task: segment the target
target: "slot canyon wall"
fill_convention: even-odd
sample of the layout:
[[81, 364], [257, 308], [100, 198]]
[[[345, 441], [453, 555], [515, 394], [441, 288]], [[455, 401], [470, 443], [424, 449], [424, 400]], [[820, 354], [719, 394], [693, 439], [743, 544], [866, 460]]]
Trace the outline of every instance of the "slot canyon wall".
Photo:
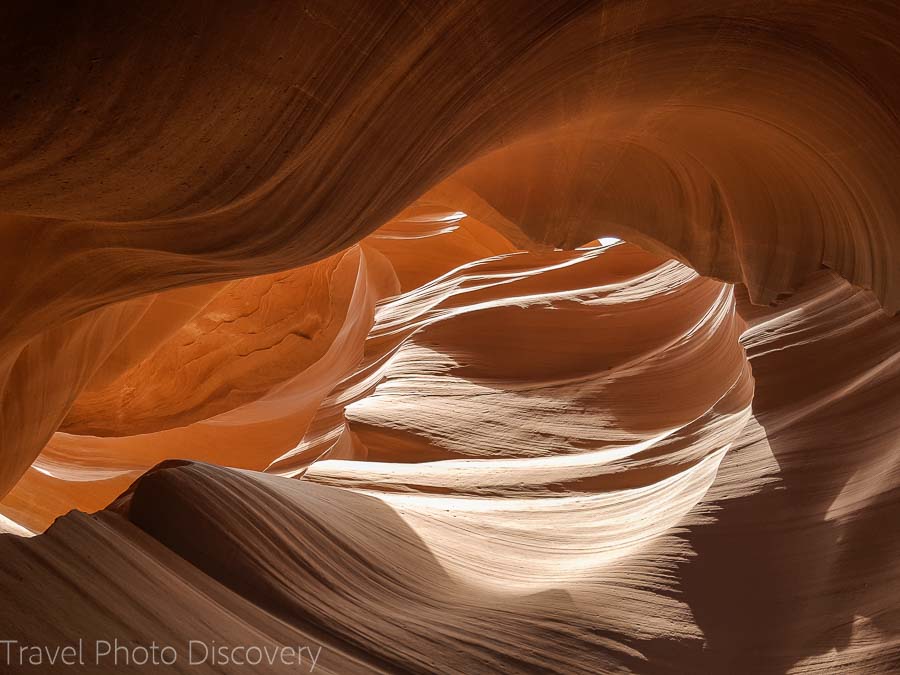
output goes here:
[[[900, 669], [900, 42], [900, 7], [891, 1], [518, 1], [79, 2], [13, 2], [0, 5], [0, 583], [0, 672], [643, 673], [892, 673]], [[248, 662], [249, 648], [306, 648], [294, 662]], [[177, 663], [140, 663], [135, 648], [171, 645]], [[225, 647], [231, 659], [188, 659], [190, 641]], [[64, 664], [52, 650], [86, 642], [77, 664]], [[126, 644], [128, 656], [99, 656], [99, 640]]]

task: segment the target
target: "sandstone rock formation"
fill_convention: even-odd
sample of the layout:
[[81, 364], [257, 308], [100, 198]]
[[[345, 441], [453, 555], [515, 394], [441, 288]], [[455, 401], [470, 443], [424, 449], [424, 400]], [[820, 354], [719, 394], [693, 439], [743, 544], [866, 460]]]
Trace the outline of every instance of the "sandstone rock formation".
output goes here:
[[[14, 3], [0, 8], [0, 481], [0, 639], [49, 648], [115, 638], [129, 645], [168, 644], [180, 652], [172, 672], [297, 672], [298, 664], [187, 663], [188, 644], [309, 646], [303, 668], [327, 673], [384, 672], [890, 673], [900, 666], [900, 416], [900, 84], [900, 10], [890, 2], [499, 2], [117, 3]], [[69, 665], [17, 661], [5, 652], [0, 672], [71, 672]], [[141, 672], [152, 665], [86, 659], [75, 672]]]

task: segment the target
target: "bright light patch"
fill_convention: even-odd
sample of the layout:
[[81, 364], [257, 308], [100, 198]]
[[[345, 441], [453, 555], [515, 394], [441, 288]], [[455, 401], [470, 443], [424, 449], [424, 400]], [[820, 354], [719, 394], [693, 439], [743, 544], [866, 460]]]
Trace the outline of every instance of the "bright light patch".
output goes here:
[[443, 222], [454, 223], [468, 216], [466, 213], [461, 211], [453, 212], [440, 212], [420, 214], [413, 216], [404, 219], [404, 222]]
[[609, 246], [618, 243], [623, 240], [615, 237], [599, 237], [598, 240], [601, 246]]

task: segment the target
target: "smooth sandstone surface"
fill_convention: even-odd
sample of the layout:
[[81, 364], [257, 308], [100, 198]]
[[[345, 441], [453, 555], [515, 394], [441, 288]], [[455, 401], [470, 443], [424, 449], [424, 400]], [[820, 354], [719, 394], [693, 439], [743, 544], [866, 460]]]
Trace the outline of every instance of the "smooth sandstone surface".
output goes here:
[[[11, 3], [0, 8], [0, 585], [0, 639], [50, 646], [117, 637], [131, 643], [321, 646], [315, 672], [892, 673], [900, 663], [900, 280], [900, 10], [891, 2], [458, 2]], [[247, 665], [182, 660], [171, 672], [247, 672]], [[90, 662], [76, 667], [41, 665], [40, 672], [113, 672]], [[143, 672], [152, 666], [118, 663], [115, 672]], [[298, 672], [298, 665], [275, 664], [260, 671]]]

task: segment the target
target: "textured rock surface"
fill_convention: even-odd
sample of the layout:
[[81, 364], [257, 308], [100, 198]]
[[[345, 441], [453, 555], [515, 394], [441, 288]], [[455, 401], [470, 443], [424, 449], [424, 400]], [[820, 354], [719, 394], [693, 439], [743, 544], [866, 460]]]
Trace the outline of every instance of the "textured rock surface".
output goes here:
[[[900, 11], [890, 2], [461, 2], [81, 3], [13, 3], [0, 8], [0, 584], [0, 639], [52, 645], [117, 637], [132, 643], [321, 645], [317, 672], [607, 672], [890, 673], [900, 664], [900, 318], [900, 193]], [[181, 663], [182, 672], [247, 672], [243, 666]], [[599, 245], [601, 234], [630, 242]]]

